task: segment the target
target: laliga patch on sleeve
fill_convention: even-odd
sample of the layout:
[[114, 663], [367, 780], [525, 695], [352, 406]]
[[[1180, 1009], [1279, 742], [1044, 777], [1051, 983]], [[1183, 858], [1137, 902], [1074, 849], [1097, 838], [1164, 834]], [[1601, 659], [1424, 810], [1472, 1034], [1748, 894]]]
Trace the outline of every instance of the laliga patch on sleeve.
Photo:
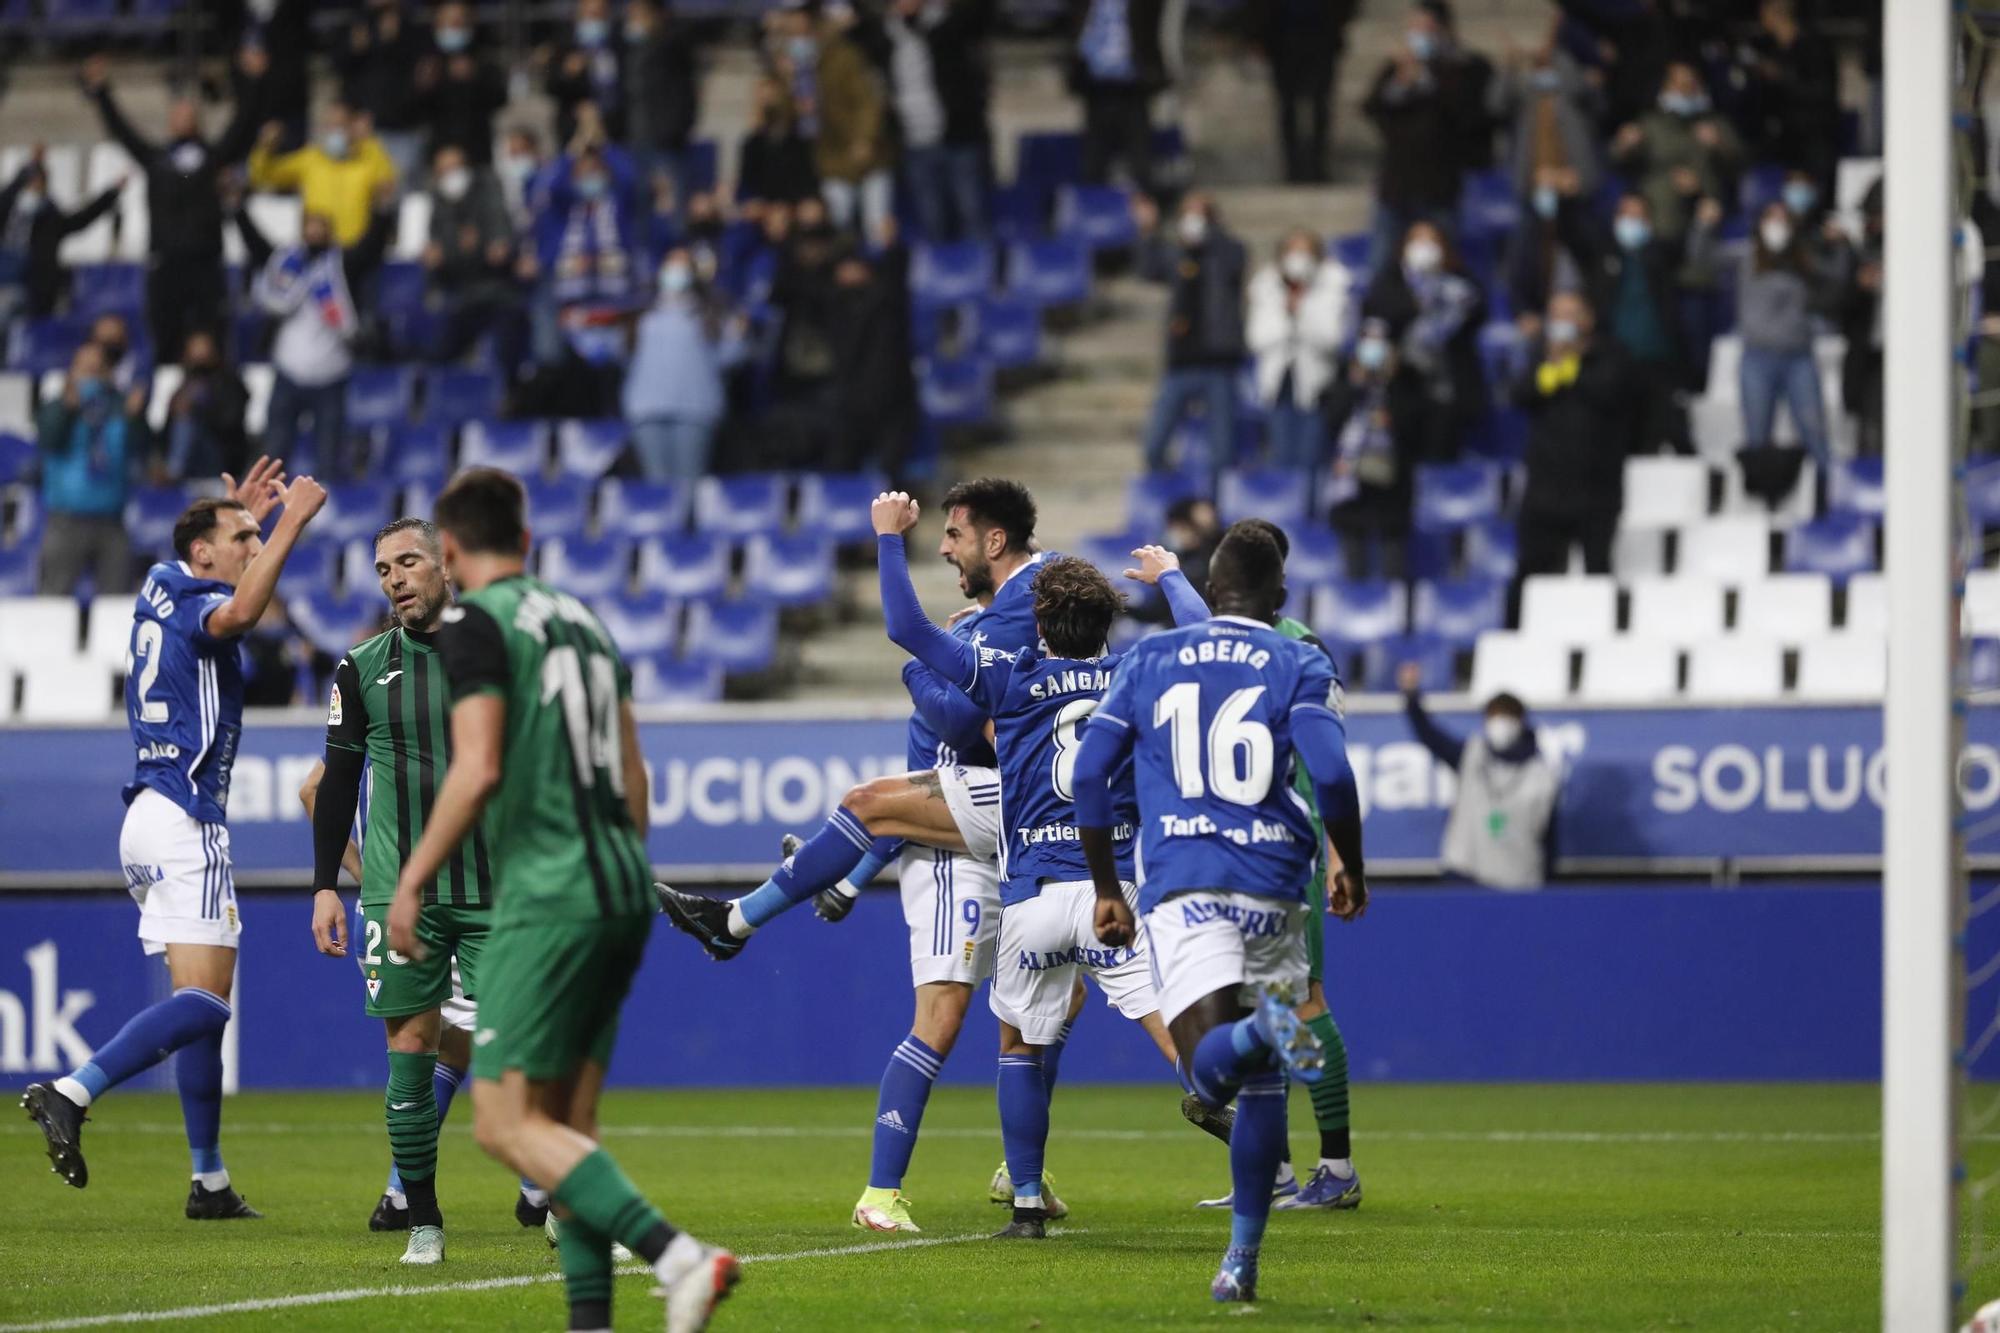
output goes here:
[[330, 728], [342, 725], [343, 713], [343, 705], [340, 687], [337, 682], [332, 688], [327, 724]]
[[1333, 712], [1335, 716], [1344, 722], [1345, 717], [1344, 706], [1344, 690], [1339, 681], [1335, 680], [1330, 687], [1327, 703], [1329, 710]]

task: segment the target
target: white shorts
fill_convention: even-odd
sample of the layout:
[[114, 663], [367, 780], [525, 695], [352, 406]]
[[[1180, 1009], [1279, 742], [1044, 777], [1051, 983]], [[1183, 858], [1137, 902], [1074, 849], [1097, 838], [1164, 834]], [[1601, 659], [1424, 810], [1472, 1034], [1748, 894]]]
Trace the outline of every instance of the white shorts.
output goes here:
[[939, 778], [944, 798], [971, 857], [990, 863], [997, 861], [1000, 835], [1000, 776], [997, 769], [947, 765], [934, 770]]
[[1237, 892], [1205, 890], [1178, 894], [1159, 903], [1145, 916], [1145, 935], [1162, 1017], [1169, 1023], [1207, 995], [1234, 985], [1292, 985], [1303, 1002], [1309, 972], [1303, 923], [1307, 905]]
[[[1067, 1018], [1078, 969], [1091, 973], [1111, 1005], [1129, 1019], [1138, 1020], [1159, 1009], [1143, 936], [1128, 948], [1110, 948], [1097, 941], [1094, 930], [1095, 890], [1090, 881], [1045, 883], [1037, 897], [1003, 908], [990, 1006], [995, 1015], [1021, 1032], [1026, 1041], [1037, 1046], [1052, 1044]], [[1124, 885], [1128, 903], [1136, 898], [1132, 884]]]
[[197, 821], [164, 796], [146, 787], [131, 801], [121, 829], [120, 857], [130, 894], [141, 910], [138, 934], [148, 955], [163, 953], [168, 944], [198, 944], [237, 948], [241, 927], [234, 891], [228, 829], [222, 824]]
[[451, 969], [452, 995], [442, 1005], [440, 1010], [443, 1022], [446, 1026], [469, 1032], [476, 1028], [477, 1002], [464, 996], [457, 960], [454, 956]]
[[974, 985], [992, 975], [995, 943], [1000, 927], [998, 866], [992, 861], [910, 843], [900, 853], [899, 869], [904, 915], [909, 928], [913, 984], [956, 982]]

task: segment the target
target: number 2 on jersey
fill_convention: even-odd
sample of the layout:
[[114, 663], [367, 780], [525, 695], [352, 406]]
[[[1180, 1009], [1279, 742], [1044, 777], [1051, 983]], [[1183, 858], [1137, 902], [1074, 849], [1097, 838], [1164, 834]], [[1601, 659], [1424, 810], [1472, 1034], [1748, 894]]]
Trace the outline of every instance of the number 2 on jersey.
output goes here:
[[132, 652], [135, 663], [144, 660], [138, 676], [137, 696], [140, 706], [140, 721], [149, 724], [166, 723], [169, 719], [169, 706], [165, 700], [153, 700], [148, 697], [160, 671], [163, 631], [159, 621], [140, 619], [134, 625]]
[[1168, 687], [1155, 702], [1154, 727], [1168, 726], [1175, 773], [1180, 795], [1187, 800], [1200, 799], [1211, 791], [1218, 798], [1238, 805], [1258, 805], [1268, 793], [1273, 775], [1274, 745], [1270, 729], [1261, 721], [1247, 716], [1264, 693], [1263, 685], [1241, 688], [1230, 694], [1217, 710], [1204, 744], [1200, 727], [1200, 682], [1184, 681]]

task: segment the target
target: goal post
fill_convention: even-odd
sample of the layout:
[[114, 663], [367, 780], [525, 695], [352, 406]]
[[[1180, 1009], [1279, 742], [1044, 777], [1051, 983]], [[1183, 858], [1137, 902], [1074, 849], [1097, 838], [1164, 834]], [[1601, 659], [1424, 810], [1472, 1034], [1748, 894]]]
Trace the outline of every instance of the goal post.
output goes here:
[[1885, 215], [1884, 350], [1888, 686], [1883, 715], [1889, 781], [1884, 826], [1883, 951], [1882, 1255], [1883, 1328], [1898, 1333], [1931, 1333], [1952, 1327], [1956, 1301], [1956, 1065], [1960, 1038], [1957, 891], [1954, 676], [1958, 571], [1953, 553], [1956, 415], [1955, 268], [1957, 208], [1953, 188], [1954, 6], [1951, 0], [1885, 0]]

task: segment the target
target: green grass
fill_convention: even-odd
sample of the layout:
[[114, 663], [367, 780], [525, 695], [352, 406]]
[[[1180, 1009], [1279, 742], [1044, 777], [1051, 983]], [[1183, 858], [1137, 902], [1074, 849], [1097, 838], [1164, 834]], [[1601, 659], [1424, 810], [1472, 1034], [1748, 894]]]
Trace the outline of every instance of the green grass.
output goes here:
[[[1367, 1200], [1356, 1214], [1274, 1214], [1252, 1327], [1444, 1329], [1858, 1329], [1878, 1323], [1878, 1092], [1870, 1086], [1358, 1087], [1356, 1151]], [[85, 1137], [93, 1183], [74, 1192], [49, 1175], [37, 1131], [24, 1120], [0, 1126], [0, 1325], [355, 1289], [424, 1286], [555, 1272], [552, 1252], [511, 1218], [512, 1181], [474, 1148], [463, 1106], [448, 1122], [440, 1177], [451, 1248], [444, 1268], [424, 1275], [397, 1265], [402, 1239], [365, 1231], [387, 1160], [378, 1095], [254, 1093], [230, 1101], [224, 1143], [236, 1184], [268, 1217], [257, 1224], [193, 1224], [179, 1217], [187, 1180], [176, 1101], [156, 1094], [108, 1097]], [[1057, 1096], [1050, 1164], [1073, 1213], [1059, 1238], [1001, 1248], [977, 1239], [1006, 1220], [984, 1192], [1000, 1153], [991, 1093], [942, 1088], [933, 1099], [909, 1183], [925, 1247], [755, 1262], [717, 1328], [1097, 1329], [1210, 1327], [1241, 1312], [1210, 1306], [1205, 1287], [1227, 1236], [1227, 1216], [1189, 1206], [1228, 1187], [1224, 1148], [1181, 1122], [1173, 1089], [1065, 1086]], [[606, 1145], [676, 1222], [756, 1258], [881, 1242], [846, 1225], [865, 1175], [874, 1092], [872, 1090], [613, 1092], [605, 1104]], [[561, 1328], [561, 1289], [554, 1282], [502, 1289], [394, 1295], [193, 1319], [177, 1326], [229, 1329]], [[617, 1327], [656, 1328], [659, 1311], [640, 1276], [618, 1283]], [[1304, 1157], [1317, 1155], [1303, 1095], [1293, 1100], [1293, 1140]]]

